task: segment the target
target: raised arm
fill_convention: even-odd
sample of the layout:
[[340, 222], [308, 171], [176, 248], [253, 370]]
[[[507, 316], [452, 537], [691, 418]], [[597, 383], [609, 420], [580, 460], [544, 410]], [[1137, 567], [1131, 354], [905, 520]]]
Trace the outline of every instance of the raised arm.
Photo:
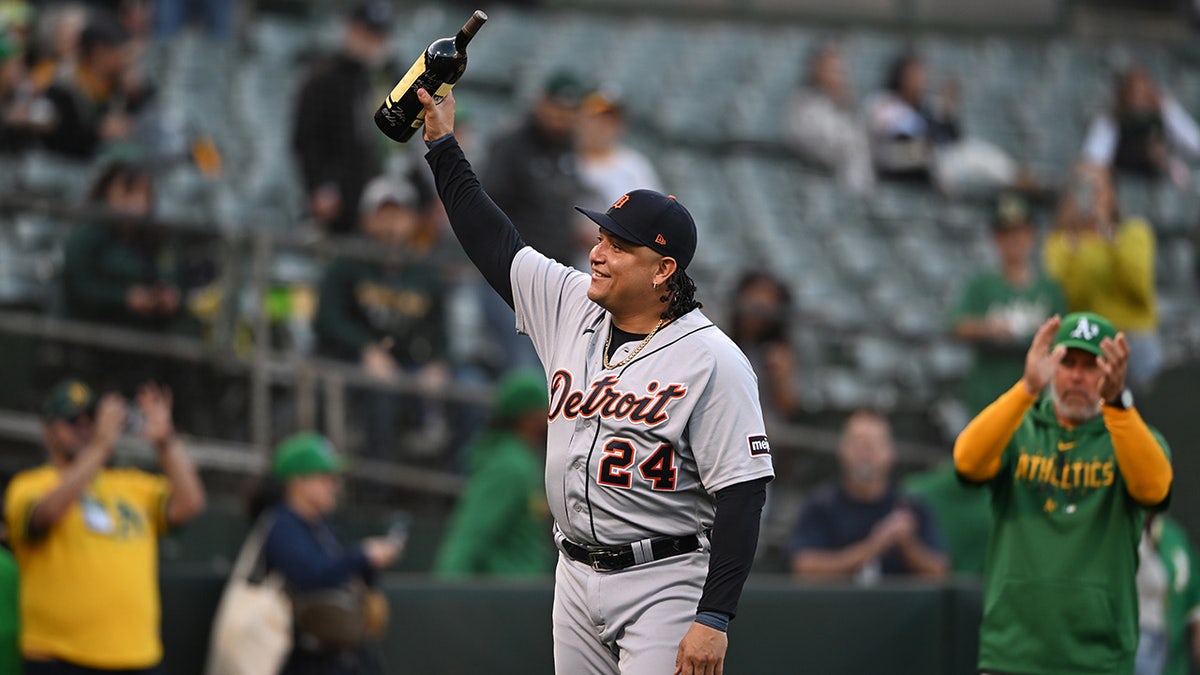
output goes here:
[[[1104, 422], [1111, 436], [1118, 467], [1130, 496], [1143, 506], [1155, 506], [1164, 502], [1169, 496], [1173, 481], [1173, 472], [1166, 450], [1134, 408], [1124, 409], [1104, 404], [1102, 411]], [[1123, 333], [1118, 333], [1115, 339], [1105, 338], [1099, 346], [1105, 355], [1098, 362], [1106, 375], [1101, 392], [1104, 401], [1114, 401], [1124, 388], [1125, 373], [1129, 352], [1128, 344]]]
[[1022, 380], [976, 416], [958, 436], [953, 451], [955, 467], [960, 475], [971, 481], [982, 482], [993, 478], [1000, 468], [1003, 451], [1023, 420], [1025, 414], [1048, 383], [1066, 351], [1065, 347], [1051, 348], [1055, 334], [1061, 323], [1061, 317], [1055, 316], [1043, 323], [1036, 333], [1026, 357], [1025, 371]]
[[433, 171], [436, 189], [444, 205], [453, 230], [468, 256], [490, 284], [510, 306], [514, 305], [510, 271], [515, 254], [526, 245], [509, 218], [488, 196], [453, 135], [454, 98], [451, 92], [439, 105], [422, 88], [417, 94], [425, 109], [425, 126], [424, 137], [430, 148], [425, 157]]
[[206, 497], [203, 485], [196, 469], [175, 432], [172, 417], [172, 394], [170, 389], [151, 383], [141, 386], [137, 395], [137, 402], [145, 421], [142, 437], [156, 449], [160, 466], [167, 479], [171, 491], [166, 513], [167, 525], [179, 526], [199, 515], [205, 507]]
[[67, 511], [81, 496], [112, 455], [117, 439], [126, 419], [126, 406], [124, 400], [117, 394], [106, 394], [101, 399], [96, 409], [95, 428], [92, 439], [78, 454], [75, 460], [61, 472], [59, 484], [35, 504], [29, 513], [25, 533], [30, 540], [36, 540], [44, 535], [57, 524]]

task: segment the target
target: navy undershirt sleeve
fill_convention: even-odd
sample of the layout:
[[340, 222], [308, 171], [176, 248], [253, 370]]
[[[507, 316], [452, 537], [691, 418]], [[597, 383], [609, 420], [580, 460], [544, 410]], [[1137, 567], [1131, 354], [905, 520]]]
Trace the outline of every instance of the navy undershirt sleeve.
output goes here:
[[428, 143], [429, 150], [425, 156], [433, 172], [436, 189], [445, 207], [452, 229], [469, 257], [488, 282], [511, 308], [514, 304], [510, 273], [513, 260], [517, 252], [526, 246], [512, 222], [486, 193], [454, 136], [450, 134]]
[[709, 570], [696, 612], [717, 612], [733, 617], [745, 582], [750, 572], [757, 546], [762, 509], [765, 504], [767, 477], [732, 485], [718, 492], [712, 539]]

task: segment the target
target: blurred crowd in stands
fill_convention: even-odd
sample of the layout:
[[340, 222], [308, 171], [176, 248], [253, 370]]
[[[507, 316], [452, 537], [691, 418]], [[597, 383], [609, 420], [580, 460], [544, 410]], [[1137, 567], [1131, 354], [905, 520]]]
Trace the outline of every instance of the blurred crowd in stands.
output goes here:
[[[1053, 312], [1093, 309], [1111, 317], [1134, 339], [1134, 386], [1149, 388], [1163, 360], [1156, 336], [1154, 224], [1118, 204], [1113, 184], [1126, 176], [1157, 181], [1179, 191], [1194, 190], [1189, 163], [1200, 157], [1200, 131], [1189, 111], [1136, 63], [1115, 76], [1111, 106], [1097, 112], [1080, 145], [1078, 168], [1069, 176], [1037, 176], [1002, 149], [973, 135], [959, 117], [961, 82], [952, 76], [935, 83], [919, 51], [897, 53], [878, 90], [863, 95], [849, 76], [842, 44], [832, 39], [815, 47], [783, 119], [781, 144], [855, 195], [870, 195], [879, 181], [924, 185], [942, 194], [981, 193], [996, 197], [995, 242], [1000, 269], [963, 282], [962, 301], [946, 311], [948, 329], [976, 348], [976, 370], [963, 385], [966, 407], [974, 410], [1012, 371], [1011, 346], [1023, 344], [1039, 321]], [[369, 1], [347, 9], [335, 53], [309, 60], [293, 98], [274, 113], [290, 130], [290, 157], [303, 189], [302, 217], [294, 229], [333, 241], [363, 239], [366, 251], [321, 261], [320, 281], [299, 293], [284, 290], [263, 302], [269, 311], [304, 323], [283, 345], [352, 364], [379, 381], [410, 375], [434, 390], [458, 381], [490, 382], [507, 369], [537, 365], [527, 340], [515, 334], [511, 312], [493, 300], [458, 254], [418, 149], [389, 145], [371, 124], [370, 111], [394, 73], [389, 40], [397, 21], [394, 5]], [[211, 285], [221, 265], [210, 249], [198, 255], [167, 230], [139, 226], [155, 218], [156, 183], [165, 164], [183, 162], [205, 177], [219, 175], [224, 149], [203, 134], [191, 134], [183, 157], [167, 156], [165, 98], [148, 75], [155, 45], [176, 38], [182, 28], [203, 29], [210, 40], [232, 40], [248, 8], [231, 0], [196, 3], [128, 1], [9, 4], [0, 38], [0, 151], [11, 157], [36, 151], [83, 161], [94, 170], [89, 202], [111, 218], [74, 227], [63, 243], [62, 293], [52, 303], [64, 316], [143, 330], [203, 333], [214, 312]], [[482, 182], [531, 244], [562, 261], [583, 266], [594, 234], [571, 206], [603, 207], [632, 185], [684, 191], [688, 186], [664, 185], [651, 158], [626, 145], [624, 95], [567, 69], [550, 73], [524, 116], [480, 146]], [[771, 270], [754, 267], [723, 302], [726, 323], [759, 367], [770, 414], [786, 421], [803, 411], [798, 358], [788, 328], [792, 288]], [[447, 411], [369, 392], [362, 395], [363, 452], [380, 457], [394, 444], [396, 425], [407, 426], [417, 444], [441, 445], [452, 436]], [[1039, 263], [1035, 258], [1042, 234], [1032, 206], [1058, 203]], [[471, 144], [470, 99], [466, 99], [461, 135]]]

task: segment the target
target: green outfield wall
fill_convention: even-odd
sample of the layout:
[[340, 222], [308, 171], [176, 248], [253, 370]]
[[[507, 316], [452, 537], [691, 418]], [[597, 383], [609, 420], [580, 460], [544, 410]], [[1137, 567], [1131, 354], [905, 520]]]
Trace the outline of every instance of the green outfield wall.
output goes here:
[[[731, 626], [730, 647], [725, 672], [731, 675], [803, 674], [808, 675], [955, 675], [972, 673], [980, 613], [979, 586], [973, 582], [939, 584], [907, 583], [864, 588], [799, 584], [787, 578], [761, 577], [750, 581], [741, 602], [741, 613]], [[443, 582], [424, 575], [396, 574], [383, 582], [393, 611], [388, 633], [378, 646], [383, 672], [393, 675], [533, 675], [552, 673], [551, 618], [552, 587], [549, 580], [525, 583]], [[215, 574], [166, 573], [162, 582], [167, 673], [174, 675], [201, 675], [209, 626], [224, 580]]]

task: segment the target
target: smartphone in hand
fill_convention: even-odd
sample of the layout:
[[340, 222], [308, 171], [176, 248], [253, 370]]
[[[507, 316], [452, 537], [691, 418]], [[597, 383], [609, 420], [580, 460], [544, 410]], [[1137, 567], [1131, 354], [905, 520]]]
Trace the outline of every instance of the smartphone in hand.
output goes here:
[[391, 516], [389, 526], [385, 536], [390, 540], [396, 543], [402, 551], [408, 539], [411, 522], [411, 517], [407, 512], [401, 511], [397, 511]]

